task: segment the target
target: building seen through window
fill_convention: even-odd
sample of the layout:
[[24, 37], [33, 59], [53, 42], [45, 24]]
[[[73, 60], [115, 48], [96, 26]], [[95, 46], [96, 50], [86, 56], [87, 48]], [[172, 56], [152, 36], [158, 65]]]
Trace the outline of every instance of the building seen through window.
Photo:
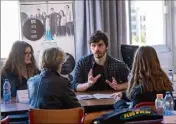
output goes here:
[[163, 9], [164, 5], [164, 1], [131, 1], [131, 14], [130, 12], [131, 18], [131, 23], [130, 21], [131, 27], [131, 31], [130, 31], [132, 36], [131, 39], [133, 45], [160, 45], [165, 43], [164, 36], [165, 35], [164, 28], [164, 14]]

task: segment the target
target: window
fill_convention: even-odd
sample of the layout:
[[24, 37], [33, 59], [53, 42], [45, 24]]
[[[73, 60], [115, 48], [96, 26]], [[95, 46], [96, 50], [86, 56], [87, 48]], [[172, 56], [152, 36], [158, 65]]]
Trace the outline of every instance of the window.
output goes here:
[[[131, 14], [130, 12], [131, 23], [130, 21], [131, 27], [131, 32], [130, 30], [131, 36], [131, 43], [135, 45], [164, 45], [165, 43], [164, 21], [164, 10], [163, 12], [164, 5], [164, 1], [130, 1], [131, 8], [130, 10]], [[134, 18], [136, 18], [136, 31], [134, 34]]]
[[7, 58], [12, 45], [15, 41], [20, 39], [20, 23], [19, 19], [20, 21], [19, 10], [19, 5], [18, 1], [1, 1], [1, 58]]
[[135, 34], [136, 36], [136, 32], [132, 32], [133, 37]]
[[145, 23], [145, 16], [143, 15], [144, 16], [140, 16], [140, 21], [143, 22], [144, 21]]
[[146, 31], [146, 27], [145, 26], [147, 25], [143, 24], [145, 25], [141, 25], [141, 29], [142, 31]]
[[143, 21], [145, 21], [145, 16], [143, 16]]
[[132, 26], [132, 30], [136, 30], [136, 25], [133, 24]]
[[136, 16], [132, 16], [131, 19], [132, 21], [136, 21]]
[[136, 10], [133, 8], [132, 7], [131, 12], [135, 13]]

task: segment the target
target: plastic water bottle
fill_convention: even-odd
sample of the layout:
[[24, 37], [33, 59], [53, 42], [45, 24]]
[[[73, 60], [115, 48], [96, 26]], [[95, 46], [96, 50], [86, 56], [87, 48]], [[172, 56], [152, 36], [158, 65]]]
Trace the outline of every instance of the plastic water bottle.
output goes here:
[[168, 92], [170, 91], [166, 92], [166, 95], [164, 99], [164, 115], [168, 115], [170, 112], [174, 110], [174, 100], [170, 92]]
[[3, 95], [4, 103], [10, 103], [11, 99], [11, 87], [10, 83], [8, 79], [5, 79], [5, 81], [3, 87]]
[[132, 74], [131, 71], [128, 75], [127, 80], [128, 78], [128, 82], [131, 78]]
[[163, 109], [164, 105], [163, 94], [157, 94], [156, 98], [155, 103], [156, 112], [161, 115], [163, 115]]
[[173, 81], [173, 71], [171, 70], [168, 71], [168, 76], [171, 82]]

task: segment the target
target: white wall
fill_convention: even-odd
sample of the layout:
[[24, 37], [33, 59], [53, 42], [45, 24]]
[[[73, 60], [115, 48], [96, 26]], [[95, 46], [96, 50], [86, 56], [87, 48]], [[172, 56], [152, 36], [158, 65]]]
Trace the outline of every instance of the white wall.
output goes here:
[[19, 27], [20, 23], [19, 14], [18, 2], [16, 1], [1, 1], [1, 50], [0, 48], [1, 56], [2, 58], [6, 58], [8, 56], [9, 52], [11, 49], [13, 42], [16, 42], [14, 41], [19, 40], [20, 36], [19, 31], [20, 33], [20, 29]]
[[167, 73], [169, 69], [172, 69], [172, 62], [173, 64], [172, 59], [172, 52], [168, 52], [164, 53], [158, 53], [158, 58], [159, 56], [160, 63], [162, 67], [165, 71]]
[[176, 1], [167, 1], [166, 5], [167, 5], [166, 9], [167, 15], [167, 19], [166, 17], [167, 23], [167, 28], [166, 26], [167, 37], [166, 35], [167, 39], [166, 41], [167, 43], [168, 48], [169, 46], [168, 50], [169, 52], [162, 53], [158, 53], [158, 54], [160, 61], [161, 64], [165, 71], [168, 71], [169, 69], [173, 69], [176, 74]]
[[173, 51], [173, 64], [175, 72], [176, 74], [176, 1], [173, 1], [173, 5], [172, 3], [173, 7], [171, 8], [173, 8], [172, 12], [173, 10], [173, 36], [174, 34], [172, 47]]

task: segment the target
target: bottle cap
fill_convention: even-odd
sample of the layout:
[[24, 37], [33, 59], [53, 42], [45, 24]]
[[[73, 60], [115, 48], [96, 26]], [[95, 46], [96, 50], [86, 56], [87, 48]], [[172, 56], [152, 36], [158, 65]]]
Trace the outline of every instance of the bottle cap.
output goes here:
[[167, 91], [166, 94], [170, 94], [170, 91]]
[[157, 98], [161, 98], [162, 99], [163, 98], [163, 94], [157, 94]]

